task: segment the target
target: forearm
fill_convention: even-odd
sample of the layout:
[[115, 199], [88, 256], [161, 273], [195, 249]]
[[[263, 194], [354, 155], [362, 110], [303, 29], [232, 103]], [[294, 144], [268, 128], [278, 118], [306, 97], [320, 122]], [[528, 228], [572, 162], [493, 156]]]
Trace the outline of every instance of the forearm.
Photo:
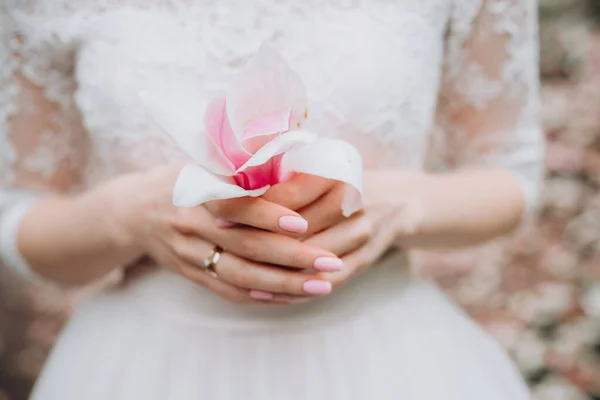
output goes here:
[[497, 168], [478, 167], [442, 174], [410, 173], [398, 180], [398, 189], [392, 192], [392, 196], [399, 198], [395, 202], [399, 204], [396, 223], [400, 226], [408, 220], [413, 226], [407, 231], [399, 228], [397, 242], [400, 246], [410, 248], [435, 248], [444, 249], [475, 245], [508, 233], [518, 226], [524, 210], [524, 200], [521, 188], [514, 176], [508, 171]]
[[120, 231], [121, 227], [118, 222], [109, 191], [97, 189], [78, 196], [66, 196], [49, 198], [38, 201], [25, 215], [19, 226], [17, 238], [18, 248], [20, 252], [35, 273], [50, 280], [66, 284], [85, 284], [104, 276], [116, 268], [127, 265], [141, 255], [133, 243]]

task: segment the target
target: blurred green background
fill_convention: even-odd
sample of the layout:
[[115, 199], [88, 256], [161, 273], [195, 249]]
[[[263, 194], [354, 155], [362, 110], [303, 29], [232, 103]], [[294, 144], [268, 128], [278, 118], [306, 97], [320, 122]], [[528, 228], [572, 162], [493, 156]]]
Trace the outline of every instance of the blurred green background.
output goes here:
[[[571, 400], [600, 399], [600, 0], [539, 0], [540, 20], [543, 121], [548, 140], [548, 175], [545, 187], [544, 202], [537, 221], [530, 223], [508, 240], [476, 250], [441, 256], [429, 256], [419, 272], [435, 278], [441, 286], [508, 349], [531, 385], [536, 400]], [[24, 400], [63, 324], [85, 293], [67, 293], [50, 286], [22, 286], [2, 271], [0, 282], [0, 400]]]

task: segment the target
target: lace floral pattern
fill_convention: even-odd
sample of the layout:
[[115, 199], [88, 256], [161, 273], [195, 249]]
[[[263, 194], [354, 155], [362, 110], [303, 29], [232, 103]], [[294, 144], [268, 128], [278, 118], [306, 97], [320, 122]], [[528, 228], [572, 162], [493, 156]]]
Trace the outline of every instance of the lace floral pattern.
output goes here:
[[[105, 0], [101, 1], [14, 1], [1, 5], [0, 80], [0, 183], [5, 194], [46, 191], [63, 192], [78, 190], [129, 171], [144, 169], [182, 156], [147, 115], [138, 98], [139, 90], [155, 90], [180, 103], [183, 112], [201, 114], [207, 102], [227, 88], [233, 76], [266, 39], [274, 43], [304, 80], [308, 92], [310, 117], [308, 127], [322, 134], [343, 137], [360, 147], [367, 167], [425, 168], [428, 154], [440, 165], [495, 164], [511, 169], [520, 182], [529, 205], [536, 204], [541, 172], [542, 140], [538, 120], [536, 9], [534, 0], [429, 0], [396, 2], [388, 0], [230, 1]], [[15, 201], [1, 203], [6, 211]]]
[[[27, 152], [27, 161], [17, 166], [42, 173], [48, 179], [52, 170], [65, 165], [59, 161], [75, 155], [50, 153], [66, 139], [51, 140], [48, 130], [60, 132], [56, 136], [66, 136], [76, 122], [72, 102], [81, 113], [86, 131], [76, 134], [89, 136], [93, 151], [88, 170], [88, 181], [102, 180], [129, 169], [138, 169], [164, 160], [167, 156], [143, 149], [148, 141], [164, 147], [164, 138], [144, 117], [143, 110], [136, 101], [135, 90], [159, 79], [181, 87], [180, 70], [187, 70], [189, 78], [197, 80], [197, 88], [206, 101], [227, 86], [230, 78], [265, 39], [275, 42], [304, 79], [308, 87], [314, 128], [326, 134], [345, 136], [363, 148], [370, 163], [421, 169], [426, 152], [441, 81], [449, 90], [441, 95], [444, 157], [466, 146], [477, 154], [464, 158], [474, 162], [481, 158], [481, 147], [473, 143], [508, 142], [506, 150], [497, 143], [485, 153], [494, 155], [526, 146], [532, 161], [539, 161], [538, 148], [529, 144], [537, 138], [535, 7], [534, 1], [498, 0], [460, 0], [453, 3], [439, 0], [397, 2], [381, 0], [281, 2], [149, 1], [33, 1], [5, 6], [3, 17], [13, 23], [13, 32], [3, 32], [14, 48], [5, 50], [11, 62], [2, 68], [3, 81], [10, 82], [13, 70], [18, 69], [29, 81], [43, 88], [49, 101], [59, 103], [55, 126], [38, 131], [38, 149], [16, 149], [6, 119], [17, 112], [15, 98], [20, 89], [14, 84], [3, 85], [2, 117], [3, 173]], [[466, 108], [476, 108], [481, 116], [488, 112], [499, 119], [502, 106], [508, 110], [506, 126], [496, 127], [498, 137], [488, 132], [469, 133]], [[486, 57], [495, 55], [496, 68], [486, 65]], [[444, 58], [446, 67], [444, 77], [438, 66]], [[507, 103], [491, 108], [500, 99]], [[452, 129], [443, 124], [452, 118]], [[128, 155], [136, 148], [134, 159]]]

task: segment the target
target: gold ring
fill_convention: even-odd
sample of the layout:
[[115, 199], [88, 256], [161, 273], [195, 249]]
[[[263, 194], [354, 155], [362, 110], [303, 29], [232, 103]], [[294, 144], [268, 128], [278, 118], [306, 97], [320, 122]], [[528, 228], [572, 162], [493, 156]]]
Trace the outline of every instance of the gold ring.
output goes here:
[[211, 274], [215, 278], [219, 278], [215, 268], [221, 257], [223, 250], [220, 246], [214, 246], [212, 253], [208, 257], [203, 260], [203, 266], [206, 271]]

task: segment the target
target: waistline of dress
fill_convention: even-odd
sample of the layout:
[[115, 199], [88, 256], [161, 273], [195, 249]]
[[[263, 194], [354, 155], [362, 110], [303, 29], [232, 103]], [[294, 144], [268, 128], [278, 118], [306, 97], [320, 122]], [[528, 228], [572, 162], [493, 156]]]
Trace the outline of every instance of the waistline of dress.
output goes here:
[[232, 303], [218, 296], [209, 290], [165, 269], [155, 268], [101, 294], [99, 300], [115, 301], [124, 306], [133, 306], [136, 311], [152, 313], [155, 318], [165, 318], [188, 325], [248, 330], [275, 329], [279, 327], [287, 329], [300, 326], [304, 329], [308, 326], [315, 325], [319, 326], [348, 320], [367, 313], [376, 312], [399, 300], [408, 286], [417, 279], [411, 276], [407, 254], [397, 251], [391, 253], [363, 273], [329, 295], [300, 304], [279, 306], [267, 305], [241, 305]]

